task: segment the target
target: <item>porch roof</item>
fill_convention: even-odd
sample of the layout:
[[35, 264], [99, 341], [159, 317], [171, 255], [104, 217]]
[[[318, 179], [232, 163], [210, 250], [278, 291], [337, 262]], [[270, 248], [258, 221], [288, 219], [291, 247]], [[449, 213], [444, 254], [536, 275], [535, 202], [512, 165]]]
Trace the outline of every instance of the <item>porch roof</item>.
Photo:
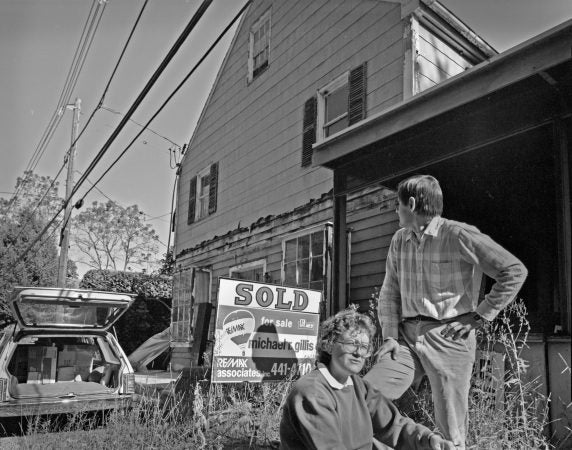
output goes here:
[[[540, 124], [554, 116], [555, 107], [560, 113], [570, 114], [570, 102], [572, 95], [572, 19], [527, 41], [378, 114], [372, 116], [314, 145], [313, 165], [343, 170], [348, 174], [360, 174], [367, 161], [376, 160], [386, 166], [381, 172], [378, 179], [395, 176], [416, 167], [412, 159], [419, 157], [419, 165], [446, 157], [446, 153], [500, 136]], [[410, 151], [410, 147], [431, 145], [431, 140], [435, 148], [428, 154]], [[487, 129], [494, 126], [491, 114], [496, 114], [504, 125], [495, 131]], [[407, 153], [407, 162], [385, 164], [389, 160], [399, 159], [400, 153]]]

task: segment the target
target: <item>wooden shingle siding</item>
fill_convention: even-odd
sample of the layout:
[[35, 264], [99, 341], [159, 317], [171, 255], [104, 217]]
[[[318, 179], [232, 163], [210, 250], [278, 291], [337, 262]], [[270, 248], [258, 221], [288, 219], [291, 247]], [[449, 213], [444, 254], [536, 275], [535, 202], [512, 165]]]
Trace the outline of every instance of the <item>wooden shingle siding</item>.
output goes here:
[[[217, 160], [219, 177], [216, 213], [189, 226], [179, 220], [177, 226], [177, 252], [203, 241], [224, 234], [238, 225], [247, 226], [264, 216], [281, 214], [304, 204], [311, 198], [317, 198], [332, 188], [332, 173], [327, 169], [309, 166], [301, 167], [300, 152], [304, 102], [325, 85], [343, 73], [367, 62], [367, 116], [401, 100], [402, 83], [397, 62], [402, 59], [403, 48], [397, 44], [403, 35], [399, 4], [390, 2], [325, 0], [271, 1], [254, 1], [225, 60], [193, 136], [183, 162], [179, 198], [188, 198], [188, 179]], [[269, 68], [251, 82], [247, 81], [248, 36], [251, 25], [270, 8], [272, 25]], [[179, 218], [186, 216], [186, 202], [179, 202]]]

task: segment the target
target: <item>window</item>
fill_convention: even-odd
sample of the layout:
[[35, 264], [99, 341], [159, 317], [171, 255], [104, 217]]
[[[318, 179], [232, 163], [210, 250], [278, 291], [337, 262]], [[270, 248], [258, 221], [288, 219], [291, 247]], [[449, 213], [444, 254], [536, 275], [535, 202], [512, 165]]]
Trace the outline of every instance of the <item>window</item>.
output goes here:
[[198, 177], [197, 212], [197, 219], [205, 218], [208, 214], [208, 210], [210, 186], [210, 168], [208, 168], [204, 171], [200, 173]]
[[266, 264], [265, 260], [259, 260], [249, 263], [243, 264], [230, 268], [230, 277], [236, 279], [244, 280], [246, 281], [265, 282], [267, 281], [265, 277], [266, 269]]
[[366, 114], [366, 62], [339, 77], [318, 91], [318, 95], [307, 100], [304, 105], [303, 117], [302, 158], [301, 164], [303, 168], [312, 164], [313, 143], [319, 142], [340, 131], [364, 119]]
[[324, 289], [324, 267], [326, 242], [324, 228], [316, 231], [289, 239], [283, 242], [283, 283], [287, 285], [320, 290]]
[[204, 169], [196, 176], [191, 179], [190, 183], [189, 194], [188, 217], [187, 223], [191, 224], [198, 220], [202, 219], [216, 212], [217, 203], [218, 177], [218, 162]]
[[211, 281], [211, 275], [210, 271], [198, 268], [187, 268], [173, 274], [173, 292], [171, 316], [171, 338], [172, 346], [190, 346], [197, 324], [198, 315], [196, 310], [198, 305], [205, 303], [210, 303], [211, 295], [210, 289]]
[[171, 322], [171, 342], [186, 345], [190, 344], [191, 328], [191, 314], [193, 303], [193, 292], [194, 272], [191, 268], [174, 274], [173, 279]]
[[322, 128], [322, 136], [327, 137], [347, 127], [348, 123], [347, 105], [348, 93], [347, 75], [346, 75], [329, 87], [320, 92], [323, 115]]
[[270, 35], [271, 26], [270, 17], [270, 11], [267, 11], [259, 20], [255, 22], [250, 31], [249, 44], [248, 77], [248, 81], [250, 82], [260, 74], [268, 67], [269, 63]]

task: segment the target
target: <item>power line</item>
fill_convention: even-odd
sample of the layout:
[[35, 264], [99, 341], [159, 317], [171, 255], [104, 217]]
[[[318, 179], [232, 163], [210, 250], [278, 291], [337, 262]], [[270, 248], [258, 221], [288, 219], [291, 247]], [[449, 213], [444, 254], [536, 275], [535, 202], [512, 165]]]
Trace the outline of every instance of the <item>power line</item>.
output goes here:
[[[142, 130], [138, 132], [128, 145], [96, 181], [93, 185], [97, 185], [124, 155], [131, 147], [148, 126], [166, 106], [173, 97], [182, 87], [190, 77], [212, 51], [224, 36], [226, 33], [235, 23], [252, 1], [253, 0], [248, 0], [239, 12], [221, 33], [214, 42], [200, 59], [166, 99], [159, 108], [145, 124]], [[80, 200], [81, 204], [93, 187], [85, 193]]]
[[[101, 106], [110, 87], [111, 83], [122, 60], [127, 48], [138, 25], [149, 0], [145, 0], [133, 25], [126, 41], [105, 87], [97, 106], [92, 111], [85, 124], [78, 135], [73, 141], [67, 151], [63, 163], [54, 179], [44, 194], [40, 199], [33, 210], [32, 214], [36, 211], [45, 197], [50, 191], [53, 186], [65, 167], [67, 163], [70, 153], [87, 128], [90, 124], [95, 114]], [[28, 224], [26, 223], [20, 230], [19, 236], [24, 230]], [[84, 35], [86, 26], [84, 26], [84, 30], [80, 39], [80, 43]], [[76, 54], [73, 56], [75, 61], [78, 50], [76, 48]], [[63, 92], [58, 103], [61, 103]], [[69, 74], [65, 84], [68, 84]], [[104, 194], [100, 191], [105, 197], [109, 198]]]
[[[212, 2], [212, 0], [204, 0], [195, 13], [192, 18], [168, 53], [136, 99], [122, 120], [96, 156], [75, 186], [69, 197], [65, 200], [63, 205], [35, 239], [25, 250], [19, 257], [18, 261], [24, 258], [29, 251], [38, 241], [55, 220], [58, 215], [68, 204], [73, 196], [85, 181], [87, 177], [93, 170], [104, 155], [132, 115], [148, 93], [168, 64], [182, 45]], [[76, 207], [82, 206], [85, 194], [76, 205]]]
[[[167, 137], [157, 132], [152, 129], [147, 127], [146, 130], [165, 140], [181, 149], [181, 145], [180, 145]], [[112, 109], [108, 107], [102, 105], [101, 108], [114, 114], [123, 116], [124, 114], [118, 111]], [[133, 119], [128, 119], [132, 122], [141, 127], [144, 127], [144, 125], [138, 122]]]
[[[24, 172], [33, 171], [39, 162], [56, 129], [60, 122], [63, 115], [63, 108], [68, 102], [77, 81], [103, 14], [106, 5], [101, 6], [101, 2], [94, 0], [83, 28], [81, 36], [75, 51], [73, 59], [55, 110], [50, 119], [48, 125], [38, 143]], [[8, 211], [9, 212], [21, 190], [17, 189], [10, 201]]]
[[191, 20], [152, 76], [125, 115], [117, 127], [99, 152], [89, 165], [82, 178], [78, 182], [72, 194], [75, 194], [85, 179], [92, 171], [107, 151], [120, 132], [124, 127], [164, 70], [189, 35], [212, 2], [212, 0], [204, 0]]

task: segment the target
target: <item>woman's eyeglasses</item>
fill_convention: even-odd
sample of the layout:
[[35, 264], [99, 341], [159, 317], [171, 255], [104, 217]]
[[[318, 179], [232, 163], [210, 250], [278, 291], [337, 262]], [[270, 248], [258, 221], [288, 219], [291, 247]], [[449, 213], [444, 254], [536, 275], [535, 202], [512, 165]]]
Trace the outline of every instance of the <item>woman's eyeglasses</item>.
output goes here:
[[346, 353], [359, 354], [360, 356], [367, 357], [372, 354], [372, 349], [371, 344], [363, 344], [360, 340], [348, 341], [342, 341], [338, 340], [337, 342], [341, 344], [342, 348]]

